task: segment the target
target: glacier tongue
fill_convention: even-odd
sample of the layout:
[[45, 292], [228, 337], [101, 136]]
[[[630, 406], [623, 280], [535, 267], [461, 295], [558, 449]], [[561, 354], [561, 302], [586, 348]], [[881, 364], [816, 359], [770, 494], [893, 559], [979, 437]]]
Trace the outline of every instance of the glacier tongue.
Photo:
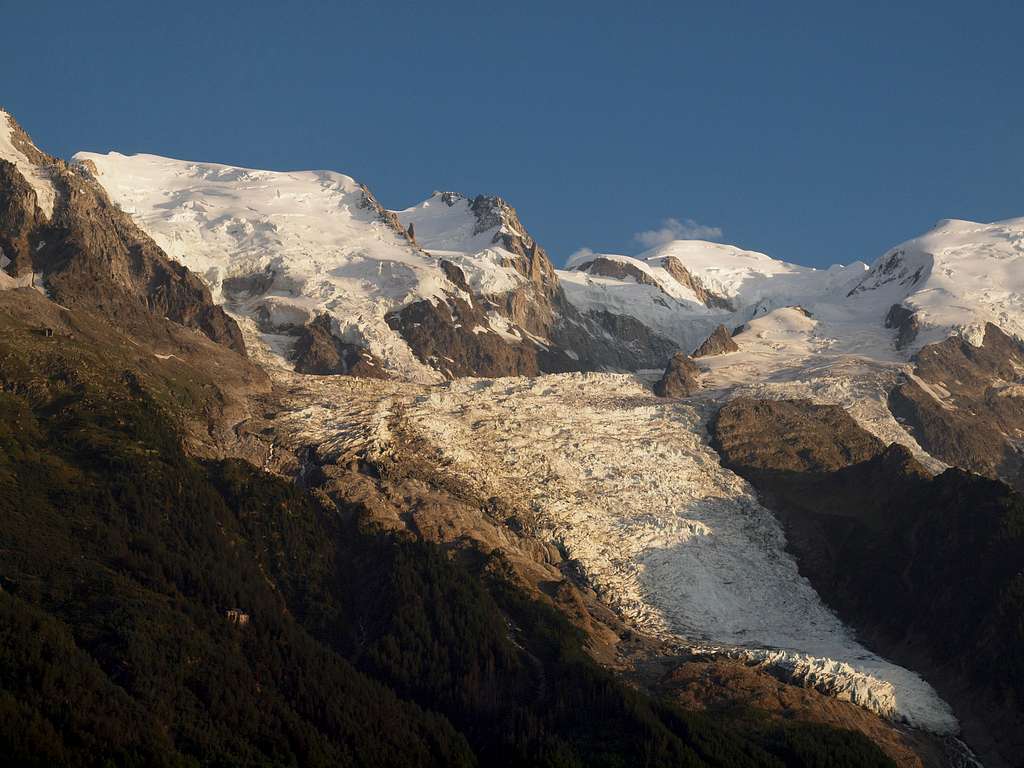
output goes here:
[[867, 651], [824, 605], [785, 550], [784, 534], [772, 514], [759, 504], [747, 482], [722, 467], [703, 436], [708, 404], [656, 400], [633, 375], [565, 374], [532, 379], [460, 380], [423, 392], [405, 407], [406, 425], [437, 448], [448, 464], [444, 470], [488, 495], [511, 495], [531, 504], [551, 538], [579, 562], [601, 597], [646, 631], [695, 646], [701, 651], [739, 656], [783, 672], [786, 676], [938, 734], [956, 732], [957, 724], [948, 707], [922, 678]]

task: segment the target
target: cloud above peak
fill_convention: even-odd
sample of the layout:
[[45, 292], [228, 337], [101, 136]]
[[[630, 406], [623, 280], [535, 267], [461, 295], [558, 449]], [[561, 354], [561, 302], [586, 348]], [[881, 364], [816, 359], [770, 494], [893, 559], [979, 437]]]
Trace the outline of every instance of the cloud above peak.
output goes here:
[[718, 240], [724, 235], [721, 228], [701, 224], [692, 219], [665, 218], [659, 228], [634, 233], [634, 239], [647, 248], [654, 247], [674, 240], [685, 239]]
[[590, 247], [582, 247], [570, 254], [565, 266], [570, 267], [589, 261], [594, 257], [595, 253]]

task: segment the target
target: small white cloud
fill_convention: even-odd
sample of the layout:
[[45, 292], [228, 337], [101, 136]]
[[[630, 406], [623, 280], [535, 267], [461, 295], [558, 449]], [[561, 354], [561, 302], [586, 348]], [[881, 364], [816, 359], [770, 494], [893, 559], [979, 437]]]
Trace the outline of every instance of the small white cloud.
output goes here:
[[634, 235], [634, 239], [649, 248], [679, 239], [689, 239], [716, 240], [722, 238], [723, 232], [720, 227], [714, 227], [701, 224], [691, 219], [680, 220], [675, 218], [666, 218], [660, 228], [639, 232]]
[[565, 265], [570, 268], [582, 263], [590, 260], [594, 255], [594, 251], [587, 247], [583, 247], [570, 254]]

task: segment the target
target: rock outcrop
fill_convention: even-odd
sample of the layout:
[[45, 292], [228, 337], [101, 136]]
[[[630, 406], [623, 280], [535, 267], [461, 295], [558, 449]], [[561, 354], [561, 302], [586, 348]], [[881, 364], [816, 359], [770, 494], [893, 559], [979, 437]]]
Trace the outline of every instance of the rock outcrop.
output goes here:
[[549, 347], [523, 335], [520, 340], [511, 340], [493, 330], [478, 300], [452, 295], [445, 303], [426, 300], [415, 302], [387, 316], [388, 325], [400, 334], [421, 362], [434, 368], [449, 378], [468, 376], [494, 377], [511, 376], [535, 376], [541, 373], [552, 373], [582, 370], [581, 363], [554, 345]]
[[897, 330], [895, 345], [897, 349], [903, 349], [913, 343], [917, 336], [920, 329], [920, 322], [915, 312], [900, 304], [895, 304], [890, 307], [884, 321], [884, 327]]
[[[554, 268], [546, 252], [533, 238], [522, 223], [515, 209], [500, 197], [478, 196], [469, 205], [477, 219], [476, 232], [484, 232], [497, 227], [492, 243], [518, 256], [510, 265], [529, 280], [524, 287], [503, 295], [482, 297], [513, 324], [550, 343], [541, 356], [541, 372], [557, 372], [575, 370], [635, 370], [658, 366], [677, 346], [633, 318], [608, 312], [580, 313], [567, 300]], [[592, 274], [613, 274], [618, 263], [607, 259], [598, 259], [599, 264], [591, 263]], [[640, 270], [628, 274], [642, 283], [651, 279]], [[442, 193], [451, 200], [460, 199], [455, 193]]]
[[701, 280], [690, 272], [677, 257], [670, 255], [661, 262], [664, 268], [677, 282], [693, 291], [699, 301], [709, 308], [735, 311], [735, 308], [730, 300], [707, 289]]
[[[470, 271], [476, 254], [469, 249], [488, 247], [498, 253], [499, 267], [513, 273], [515, 287], [496, 291], [471, 284], [462, 268], [447, 257], [439, 258], [439, 268], [457, 291], [440, 302], [417, 302], [389, 314], [388, 321], [421, 360], [448, 376], [501, 376], [588, 370], [633, 370], [656, 367], [678, 347], [655, 333], [636, 319], [607, 312], [583, 313], [569, 303], [548, 255], [526, 229], [514, 208], [501, 197], [480, 195], [472, 198], [453, 192], [439, 192], [428, 201], [429, 205], [461, 209], [468, 217], [454, 216], [451, 232], [431, 226], [429, 214], [422, 220], [423, 244], [429, 253], [433, 241], [440, 252], [464, 252], [463, 265]], [[410, 216], [409, 225], [427, 209], [421, 207]]]
[[470, 211], [475, 218], [474, 236], [494, 230], [491, 244], [513, 254], [508, 265], [526, 280], [520, 287], [504, 294], [493, 294], [486, 297], [511, 323], [538, 337], [549, 338], [560, 307], [565, 302], [554, 268], [546, 252], [524, 227], [515, 209], [501, 197], [480, 195], [471, 199], [454, 192], [441, 193], [441, 200], [450, 207], [461, 201], [466, 201]]
[[599, 256], [576, 267], [577, 271], [585, 272], [589, 274], [620, 279], [632, 279], [638, 284], [652, 286], [664, 291], [660, 283], [645, 271], [634, 264], [621, 260]]
[[553, 331], [553, 341], [564, 349], [571, 351], [579, 357], [585, 366], [584, 370], [610, 370], [631, 371], [656, 368], [679, 349], [676, 344], [654, 332], [640, 321], [628, 315], [614, 313], [604, 310], [578, 313], [571, 306], [564, 308], [562, 316]]
[[1024, 456], [1020, 450], [1024, 434], [1024, 347], [993, 324], [988, 323], [980, 346], [975, 346], [963, 337], [951, 337], [940, 343], [925, 346], [914, 357], [914, 377], [907, 377], [892, 390], [889, 397], [889, 408], [927, 451], [944, 462], [988, 476], [1001, 478], [1019, 489], [1024, 488]]
[[692, 354], [694, 358], [717, 355], [738, 351], [739, 347], [733, 339], [728, 329], [723, 324], [719, 324], [715, 330], [701, 344]]
[[661, 378], [654, 386], [654, 393], [660, 397], [671, 397], [676, 398], [689, 396], [699, 389], [699, 383], [697, 379], [699, 368], [685, 353], [677, 352], [670, 360]]
[[877, 438], [863, 430], [841, 406], [816, 404], [806, 400], [762, 400], [750, 398], [736, 398], [722, 408], [713, 422], [713, 433], [727, 466], [754, 467], [763, 471], [788, 472], [832, 472], [847, 466], [875, 458], [884, 452], [885, 446]]
[[923, 263], [917, 259], [908, 257], [907, 252], [901, 248], [893, 250], [885, 257], [874, 264], [865, 276], [848, 292], [847, 296], [851, 297], [857, 294], [879, 289], [886, 286], [895, 285], [910, 289], [927, 279], [931, 266], [930, 262]]
[[293, 350], [293, 358], [295, 370], [300, 373], [323, 375], [347, 375], [368, 378], [389, 378], [378, 360], [367, 350], [354, 344], [344, 342], [332, 332], [332, 321], [329, 315], [323, 314], [303, 328]]

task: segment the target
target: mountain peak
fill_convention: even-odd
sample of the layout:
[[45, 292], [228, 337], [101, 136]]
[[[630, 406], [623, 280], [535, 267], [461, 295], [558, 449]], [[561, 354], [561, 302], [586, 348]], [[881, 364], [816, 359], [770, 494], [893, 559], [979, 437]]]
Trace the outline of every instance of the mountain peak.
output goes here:
[[57, 194], [53, 179], [52, 166], [60, 162], [38, 149], [27, 133], [9, 112], [0, 108], [0, 160], [5, 160], [14, 164], [19, 172], [31, 186], [36, 196], [36, 202], [46, 219], [52, 218]]

